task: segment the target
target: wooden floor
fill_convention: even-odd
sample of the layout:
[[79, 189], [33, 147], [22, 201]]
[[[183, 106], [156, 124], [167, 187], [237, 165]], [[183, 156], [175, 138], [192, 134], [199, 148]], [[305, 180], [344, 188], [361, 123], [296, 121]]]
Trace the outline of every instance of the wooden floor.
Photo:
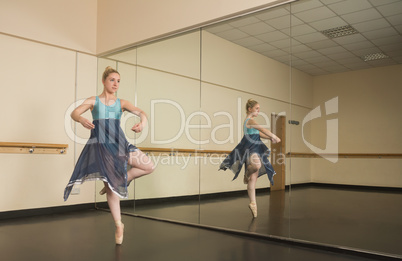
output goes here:
[[2, 220], [0, 224], [0, 260], [15, 261], [37, 260], [46, 261], [82, 261], [111, 261], [138, 260], [142, 261], [153, 260], [191, 261], [204, 260], [210, 261], [263, 260], [316, 260], [335, 261], [358, 260], [373, 260], [361, 257], [305, 248], [278, 243], [203, 229], [128, 216], [122, 216], [125, 224], [125, 236], [123, 245], [117, 247], [114, 243], [114, 226], [110, 213], [98, 210], [87, 210], [62, 214]]

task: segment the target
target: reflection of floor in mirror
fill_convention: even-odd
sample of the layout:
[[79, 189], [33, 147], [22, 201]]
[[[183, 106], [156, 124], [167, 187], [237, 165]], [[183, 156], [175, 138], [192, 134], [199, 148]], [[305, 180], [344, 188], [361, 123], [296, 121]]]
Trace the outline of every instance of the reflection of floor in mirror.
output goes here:
[[319, 188], [314, 188], [294, 189], [291, 194], [290, 237], [352, 247], [402, 255], [401, 241], [402, 229], [402, 195], [401, 191], [397, 192], [368, 190], [363, 190], [359, 189], [353, 190], [349, 189]]
[[53, 215], [2, 220], [0, 226], [0, 259], [16, 261], [24, 260], [59, 261], [86, 261], [90, 260], [103, 261], [131, 261], [135, 260], [146, 261], [164, 260], [185, 261], [219, 261], [226, 260], [235, 261], [274, 260], [278, 261], [287, 260], [363, 261], [368, 259], [360, 257], [300, 247], [258, 239], [163, 222], [128, 216], [122, 216], [125, 227], [124, 240], [122, 246], [116, 246], [114, 242], [114, 225], [110, 213], [102, 211], [89, 210]]
[[122, 212], [131, 214], [135, 214], [165, 219], [191, 223], [199, 223], [199, 200], [186, 200], [182, 202], [178, 201], [155, 203], [149, 204], [144, 203], [140, 204], [136, 204], [135, 207], [122, 208]]
[[248, 198], [246, 194], [230, 197], [203, 199], [199, 207], [196, 202], [180, 204], [178, 201], [173, 204], [165, 203], [161, 206], [155, 205], [151, 206], [147, 209], [143, 208], [136, 213], [151, 216], [201, 224], [257, 233], [274, 235], [316, 242], [343, 246], [380, 252], [402, 255], [402, 249], [399, 244], [402, 232], [402, 192], [397, 192], [330, 187], [316, 186], [300, 186], [285, 192], [262, 192], [257, 195], [258, 217], [254, 220], [248, 207]]
[[264, 234], [268, 234], [288, 237], [321, 243], [338, 245], [387, 253], [402, 255], [402, 250], [400, 240], [402, 233], [402, 192], [382, 192], [369, 190], [320, 187], [316, 186], [310, 187], [292, 188], [292, 191], [259, 194], [257, 198], [258, 210], [258, 217], [253, 219], [247, 205], [248, 201], [247, 197], [219, 200], [212, 200], [202, 203], [200, 209], [201, 216], [200, 221], [204, 224]]

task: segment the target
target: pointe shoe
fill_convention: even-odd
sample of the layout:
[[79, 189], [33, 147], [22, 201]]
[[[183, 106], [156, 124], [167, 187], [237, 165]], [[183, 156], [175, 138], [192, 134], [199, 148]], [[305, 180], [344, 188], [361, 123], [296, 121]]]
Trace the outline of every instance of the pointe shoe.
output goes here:
[[[115, 222], [116, 227], [116, 231], [115, 236], [116, 245], [121, 245], [123, 241], [124, 231], [124, 224], [120, 221], [116, 221], [118, 222]], [[118, 237], [117, 233], [117, 228], [122, 228], [123, 231], [120, 237], [119, 235]]]
[[258, 217], [257, 216], [257, 207], [256, 203], [250, 203], [249, 206], [250, 209], [254, 218]]
[[106, 192], [106, 186], [102, 188], [99, 192], [100, 195], [104, 195]]

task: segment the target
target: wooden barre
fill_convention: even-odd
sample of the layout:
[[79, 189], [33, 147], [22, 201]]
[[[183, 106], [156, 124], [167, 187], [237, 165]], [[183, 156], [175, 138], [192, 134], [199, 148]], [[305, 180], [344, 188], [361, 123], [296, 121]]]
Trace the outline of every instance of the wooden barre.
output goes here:
[[324, 158], [328, 157], [329, 158], [333, 157], [344, 158], [402, 158], [402, 154], [398, 153], [337, 153], [339, 154], [333, 153], [318, 154], [312, 153], [311, 153], [290, 152], [286, 154], [287, 157], [296, 158]]
[[184, 153], [203, 154], [228, 154], [232, 151], [218, 150], [212, 150], [194, 149], [190, 149], [170, 148], [156, 148], [142, 147], [138, 147], [141, 151], [146, 152], [156, 152], [163, 153], [161, 152], [172, 153]]
[[[402, 158], [402, 154], [398, 153], [338, 153], [340, 154], [332, 153], [321, 154], [309, 153], [294, 152], [286, 153], [286, 157], [293, 158], [321, 158], [328, 157], [351, 158]], [[161, 152], [172, 153], [184, 153], [205, 154], [228, 154], [232, 151], [220, 150], [214, 150], [192, 149], [168, 148], [159, 148], [139, 147], [140, 150], [144, 152], [156, 152], [163, 153]]]
[[[42, 154], [66, 154], [67, 152], [68, 144], [33, 143], [17, 142], [0, 142], [0, 153], [19, 153]], [[317, 154], [313, 153], [291, 152], [286, 153], [286, 157], [293, 158], [324, 158], [328, 157], [349, 158], [402, 158], [402, 153], [333, 153]], [[232, 151], [220, 150], [192, 149], [170, 148], [161, 148], [139, 147], [140, 150], [144, 152], [169, 153], [204, 154], [228, 154]]]
[[[328, 157], [351, 158], [402, 158], [402, 154], [396, 153], [338, 153], [340, 154], [332, 153], [321, 154], [309, 153], [294, 152], [286, 153], [286, 157], [293, 158], [321, 158]], [[144, 152], [156, 152], [163, 153], [161, 152], [172, 153], [184, 153], [205, 154], [228, 154], [232, 151], [218, 150], [214, 150], [192, 149], [168, 148], [151, 148], [139, 147], [140, 150]]]
[[30, 154], [66, 154], [67, 152], [68, 144], [60, 144], [38, 143], [34, 143], [14, 142], [0, 142], [0, 153], [7, 153]]

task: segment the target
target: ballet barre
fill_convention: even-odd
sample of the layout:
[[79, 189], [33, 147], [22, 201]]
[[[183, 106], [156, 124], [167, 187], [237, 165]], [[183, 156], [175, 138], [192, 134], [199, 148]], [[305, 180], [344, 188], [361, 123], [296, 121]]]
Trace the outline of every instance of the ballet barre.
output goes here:
[[13, 142], [0, 142], [0, 153], [25, 154], [66, 154], [67, 152], [68, 144], [57, 144], [39, 143], [35, 143]]
[[212, 150], [196, 149], [192, 149], [170, 148], [157, 148], [143, 147], [139, 147], [139, 149], [143, 152], [147, 154], [151, 153], [154, 154], [174, 156], [182, 155], [193, 156], [214, 156], [223, 155], [227, 155], [232, 151], [220, 150]]
[[332, 158], [336, 157], [341, 158], [366, 158], [387, 159], [395, 159], [402, 158], [402, 154], [400, 153], [327, 153], [319, 154], [311, 153], [289, 152], [285, 156], [292, 158]]

